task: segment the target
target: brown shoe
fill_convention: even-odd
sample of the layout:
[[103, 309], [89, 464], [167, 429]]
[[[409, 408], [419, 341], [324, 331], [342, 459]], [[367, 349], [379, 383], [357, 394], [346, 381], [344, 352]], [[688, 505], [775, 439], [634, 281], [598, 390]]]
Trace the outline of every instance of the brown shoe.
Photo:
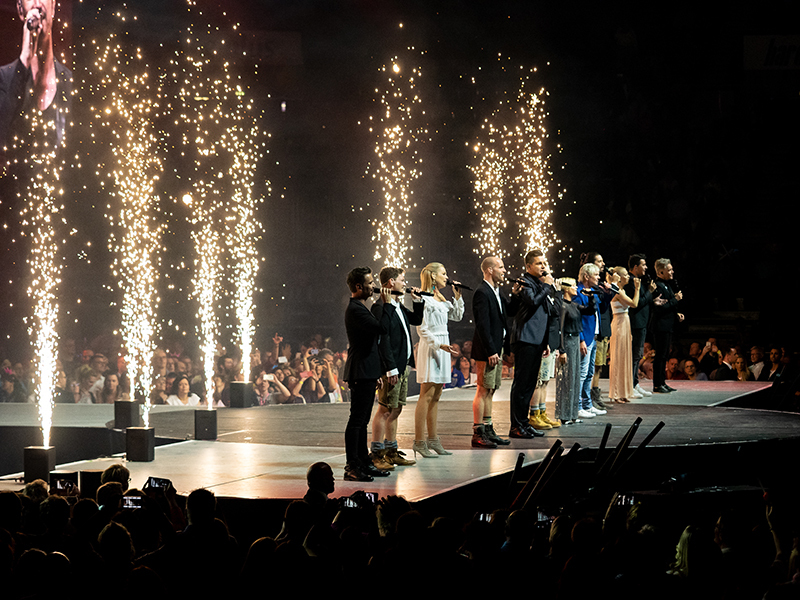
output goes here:
[[382, 450], [380, 451], [374, 452], [369, 455], [372, 462], [375, 467], [380, 470], [394, 470], [395, 466], [385, 459], [386, 450]]
[[385, 451], [384, 459], [388, 462], [393, 465], [408, 466], [416, 464], [416, 461], [405, 458], [399, 450], [395, 448]]

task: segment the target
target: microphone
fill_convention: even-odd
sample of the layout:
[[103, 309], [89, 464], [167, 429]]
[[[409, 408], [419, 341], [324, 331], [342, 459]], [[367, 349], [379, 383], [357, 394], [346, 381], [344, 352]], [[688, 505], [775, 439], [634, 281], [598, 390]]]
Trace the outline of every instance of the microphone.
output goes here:
[[511, 282], [512, 283], [516, 283], [523, 287], [530, 287], [530, 284], [525, 279], [521, 278], [517, 278], [515, 279], [508, 279], [507, 281]]
[[37, 8], [38, 15], [34, 14], [27, 18], [26, 22], [26, 26], [29, 31], [33, 32], [39, 30], [41, 26], [41, 22], [45, 17], [45, 13], [41, 8]]
[[[389, 293], [394, 296], [401, 296], [407, 293], [411, 294], [415, 293], [412, 289], [406, 288], [405, 292], [393, 290]], [[433, 297], [435, 294], [427, 292], [421, 291], [416, 293], [418, 294], [416, 295]], [[377, 294], [381, 294], [381, 288], [374, 288], [373, 291], [373, 295]]]
[[448, 278], [447, 281], [447, 285], [450, 285], [457, 289], [461, 289], [470, 291], [474, 291], [469, 287], [465, 285], [459, 283], [455, 283], [455, 282]]
[[584, 295], [589, 296], [593, 295], [598, 296], [602, 294], [603, 293], [602, 291], [591, 288], [584, 288], [579, 291]]
[[[432, 297], [435, 295], [433, 293], [422, 291], [416, 292], [418, 294], [416, 295]], [[412, 289], [408, 288], [405, 289], [406, 293], [412, 294], [414, 293]]]

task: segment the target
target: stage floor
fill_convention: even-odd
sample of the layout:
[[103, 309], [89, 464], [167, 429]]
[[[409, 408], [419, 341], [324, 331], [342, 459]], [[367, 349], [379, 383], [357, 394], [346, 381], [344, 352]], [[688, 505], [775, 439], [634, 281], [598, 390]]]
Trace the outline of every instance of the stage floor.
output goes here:
[[[140, 487], [149, 475], [169, 478], [181, 494], [203, 486], [213, 490], [218, 496], [246, 498], [299, 498], [306, 492], [305, 471], [312, 462], [323, 461], [332, 465], [336, 478], [336, 495], [346, 495], [361, 488], [384, 494], [400, 494], [412, 501], [421, 500], [450, 489], [512, 470], [520, 452], [524, 453], [526, 465], [542, 458], [556, 439], [561, 439], [567, 449], [577, 442], [584, 447], [598, 447], [606, 422], [613, 425], [608, 445], [616, 445], [638, 415], [643, 419], [633, 443], [634, 447], [662, 420], [666, 425], [650, 445], [655, 446], [678, 446], [752, 441], [800, 436], [800, 414], [719, 406], [723, 401], [764, 388], [764, 384], [733, 382], [676, 382], [671, 382], [678, 392], [658, 395], [623, 405], [615, 404], [608, 414], [581, 423], [548, 431], [545, 437], [528, 440], [512, 440], [512, 444], [495, 450], [471, 449], [473, 387], [445, 391], [439, 413], [440, 436], [445, 447], [453, 451], [453, 455], [429, 459], [420, 458], [415, 466], [399, 467], [389, 476], [368, 484], [344, 482], [341, 478], [345, 462], [343, 433], [349, 410], [348, 404], [274, 406], [218, 410], [218, 441], [193, 441], [194, 410], [171, 407], [155, 407], [150, 418], [158, 436], [186, 440], [156, 448], [154, 462], [126, 462], [132, 474], [131, 486]], [[113, 419], [113, 406], [58, 406], [54, 423], [65, 427], [90, 424], [102, 428]], [[505, 381], [496, 395], [493, 412], [495, 428], [500, 435], [508, 433], [510, 381]], [[0, 406], [4, 425], [32, 425], [36, 423], [32, 405]], [[400, 417], [398, 438], [402, 449], [411, 457], [415, 401], [413, 397]], [[59, 465], [59, 469], [73, 470], [102, 469], [115, 462], [125, 462], [123, 455]], [[19, 473], [0, 478], [0, 489], [20, 489]], [[554, 386], [549, 385], [548, 412], [552, 415]]]

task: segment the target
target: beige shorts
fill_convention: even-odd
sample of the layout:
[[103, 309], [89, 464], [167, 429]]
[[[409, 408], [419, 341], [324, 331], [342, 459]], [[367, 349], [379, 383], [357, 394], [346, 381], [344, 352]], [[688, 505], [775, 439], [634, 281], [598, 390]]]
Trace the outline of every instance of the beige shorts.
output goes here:
[[501, 384], [503, 364], [502, 358], [504, 353], [500, 352], [498, 364], [492, 368], [487, 361], [476, 361], [477, 381], [478, 386], [491, 390], [495, 390], [499, 388]]
[[608, 355], [610, 338], [600, 338], [596, 340], [596, 351], [595, 366], [605, 366], [608, 361]]
[[537, 381], [537, 386], [547, 382], [554, 377], [555, 371], [555, 353], [551, 351], [548, 356], [542, 359], [539, 373]]
[[386, 375], [381, 376], [382, 385], [378, 392], [378, 400], [379, 404], [390, 409], [398, 408], [406, 405], [406, 401], [408, 386], [408, 381], [409, 367], [406, 367], [405, 372], [398, 374], [398, 381], [394, 386], [390, 386]]

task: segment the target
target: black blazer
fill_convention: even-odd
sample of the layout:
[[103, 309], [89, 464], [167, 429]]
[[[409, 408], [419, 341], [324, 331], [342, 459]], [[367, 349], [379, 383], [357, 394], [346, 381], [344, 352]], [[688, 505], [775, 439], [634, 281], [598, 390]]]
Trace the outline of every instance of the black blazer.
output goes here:
[[387, 333], [386, 317], [390, 311], [384, 311], [382, 305], [372, 313], [359, 299], [351, 298], [347, 307], [345, 315], [345, 323], [349, 345], [348, 350], [348, 357], [345, 365], [342, 379], [347, 382], [358, 380], [370, 379], [377, 380], [382, 375], [378, 345], [379, 335]]
[[511, 343], [521, 342], [529, 344], [538, 345], [547, 343], [549, 318], [560, 318], [560, 313], [556, 312], [554, 304], [548, 292], [548, 288], [552, 289], [552, 286], [543, 284], [536, 278], [526, 272], [522, 277], [528, 284], [517, 294], [519, 303], [512, 328]]
[[[649, 290], [649, 284], [643, 280], [640, 286], [639, 295], [639, 301], [636, 307], [631, 307], [629, 310], [630, 323], [631, 329], [646, 329], [650, 318], [650, 305], [653, 300], [653, 295]], [[631, 281], [623, 288], [629, 298], [633, 298], [635, 293], [635, 286], [631, 277]]]
[[403, 325], [397, 318], [398, 310], [393, 304], [385, 305], [382, 300], [378, 300], [372, 307], [372, 313], [377, 317], [377, 313], [381, 311], [389, 333], [380, 335], [378, 343], [378, 350], [382, 369], [384, 374], [396, 369], [401, 376], [405, 372], [406, 366], [415, 367], [415, 362], [413, 348], [408, 348], [408, 342], [411, 338], [411, 332], [410, 325], [418, 326], [422, 324], [424, 311], [424, 302], [413, 302], [413, 312], [400, 303], [399, 313], [404, 322], [408, 335], [403, 331]]
[[677, 306], [678, 302], [673, 291], [667, 282], [659, 278], [656, 280], [657, 288], [653, 295], [665, 299], [666, 303], [660, 306], [656, 305], [653, 306], [652, 331], [662, 333], [671, 333], [677, 320]]
[[[502, 292], [500, 298], [502, 309], [498, 304], [493, 290], [490, 284], [484, 280], [474, 293], [472, 303], [472, 310], [475, 327], [471, 357], [477, 361], [487, 362], [489, 356], [500, 355], [501, 350], [510, 351], [508, 344], [510, 330], [507, 325], [507, 319], [515, 314], [519, 301], [513, 296], [510, 303]], [[504, 338], [504, 328], [507, 332]]]

